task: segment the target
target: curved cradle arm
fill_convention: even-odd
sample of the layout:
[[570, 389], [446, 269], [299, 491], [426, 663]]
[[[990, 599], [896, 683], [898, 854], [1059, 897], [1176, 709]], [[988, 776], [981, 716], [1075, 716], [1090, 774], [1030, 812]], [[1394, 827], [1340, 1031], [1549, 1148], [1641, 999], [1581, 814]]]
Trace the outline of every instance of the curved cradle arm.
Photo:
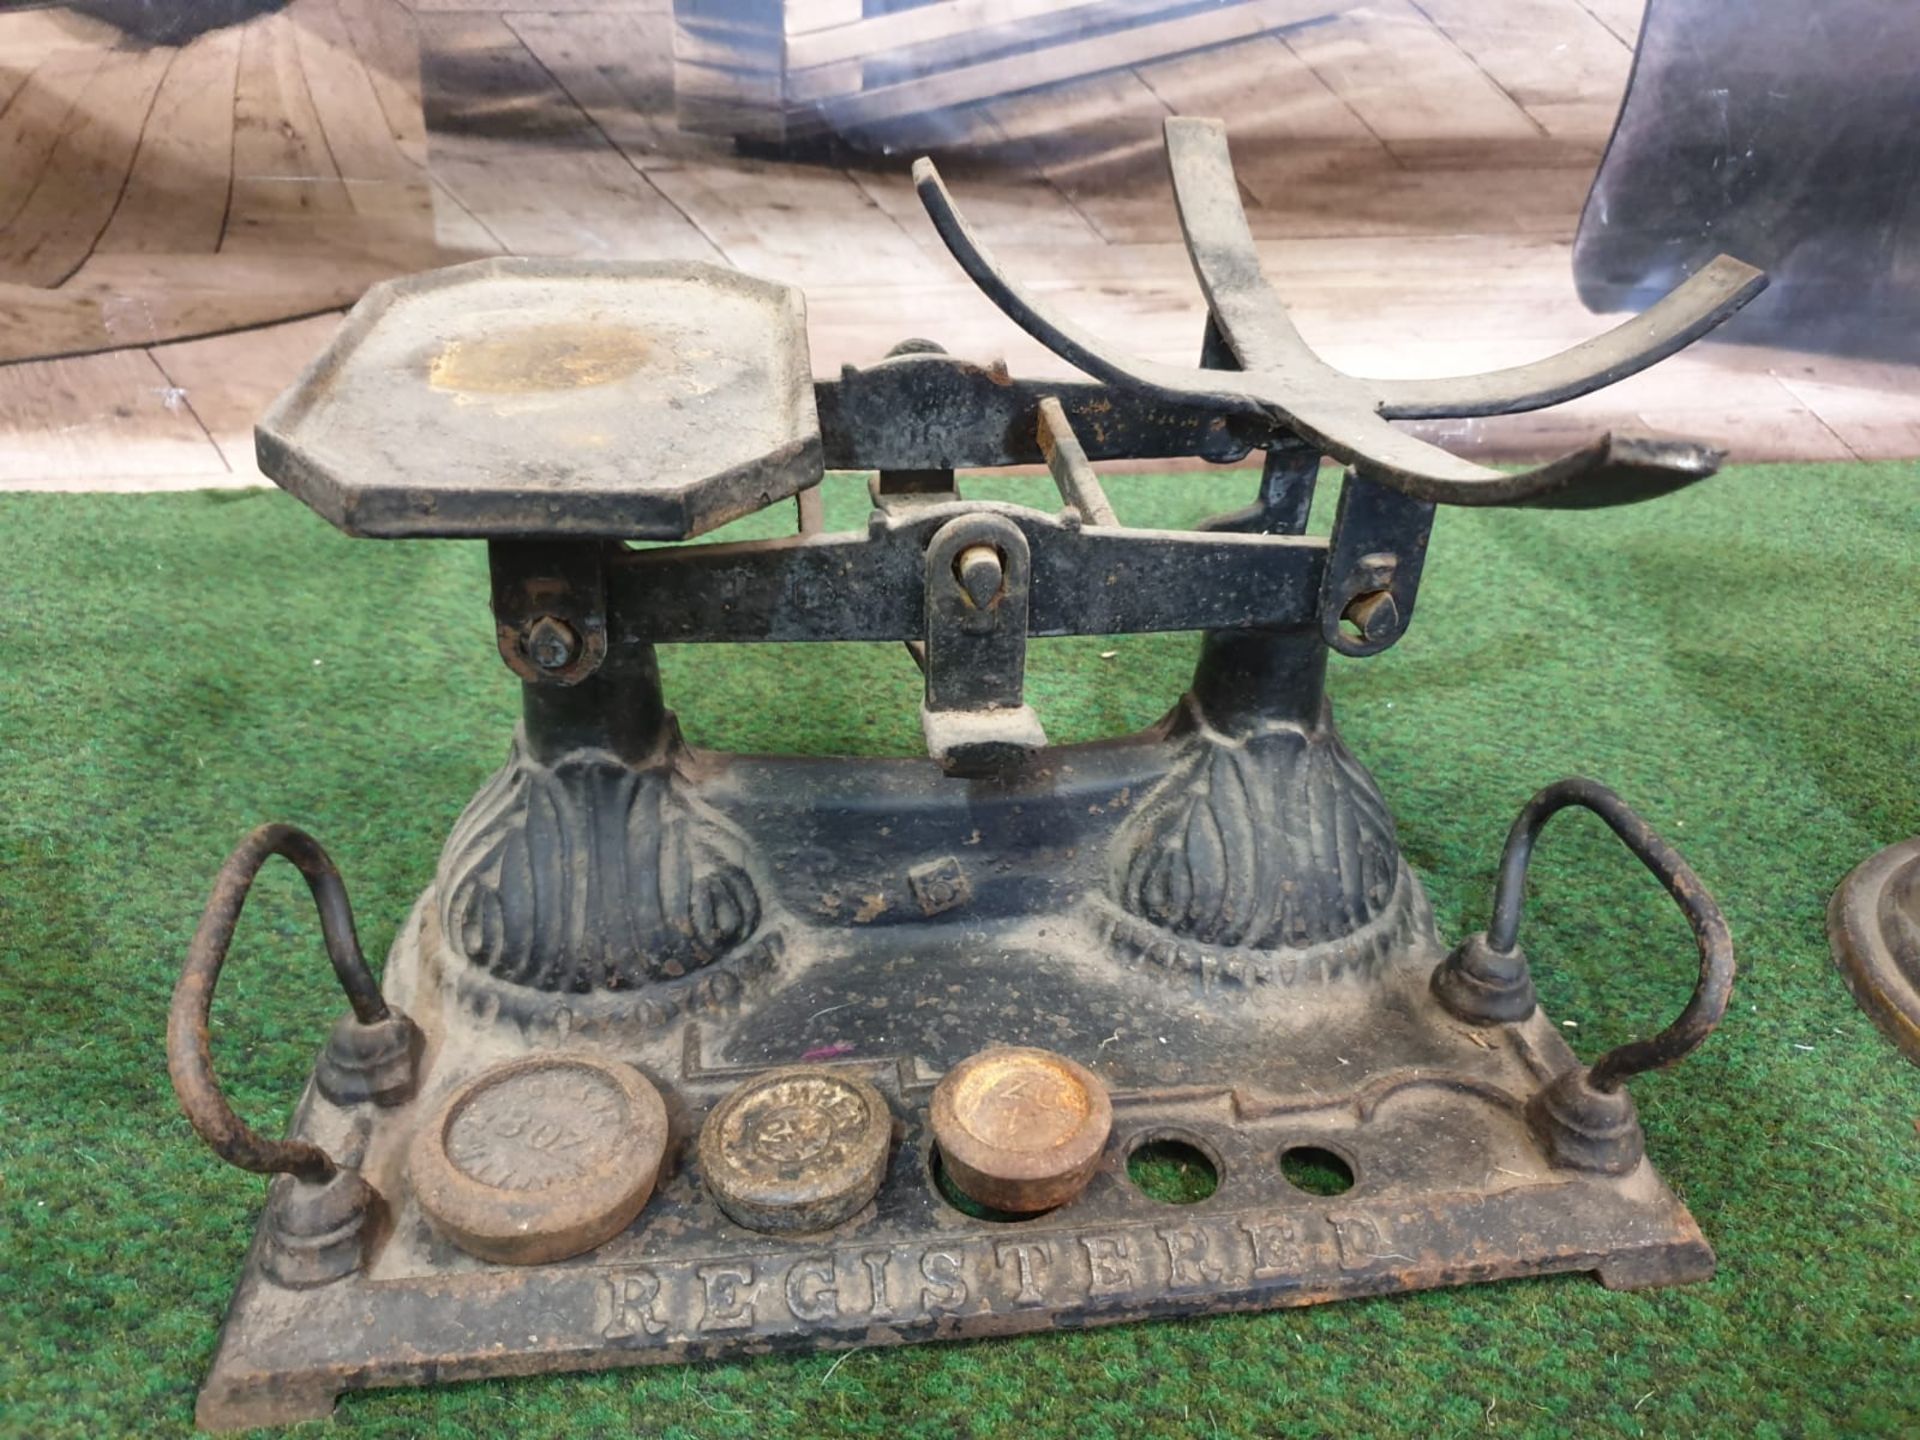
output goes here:
[[1519, 472], [1498, 471], [1463, 459], [1387, 423], [1391, 418], [1481, 416], [1537, 408], [1596, 390], [1671, 355], [1733, 314], [1766, 286], [1763, 273], [1723, 256], [1645, 313], [1558, 356], [1503, 371], [1436, 381], [1375, 381], [1341, 373], [1308, 347], [1265, 278], [1232, 171], [1224, 127], [1216, 120], [1170, 118], [1165, 135], [1183, 233], [1213, 321], [1242, 368], [1230, 370], [1163, 365], [1115, 348], [1058, 313], [1022, 286], [998, 263], [963, 216], [930, 159], [914, 164], [915, 187], [937, 232], [967, 275], [1014, 323], [1070, 364], [1107, 384], [1152, 395], [1172, 408], [1249, 418], [1273, 430], [1298, 436], [1373, 480], [1419, 501], [1453, 505], [1591, 508], [1641, 501], [1682, 488], [1714, 474], [1723, 456], [1709, 447], [1640, 435], [1603, 435], [1556, 459]]

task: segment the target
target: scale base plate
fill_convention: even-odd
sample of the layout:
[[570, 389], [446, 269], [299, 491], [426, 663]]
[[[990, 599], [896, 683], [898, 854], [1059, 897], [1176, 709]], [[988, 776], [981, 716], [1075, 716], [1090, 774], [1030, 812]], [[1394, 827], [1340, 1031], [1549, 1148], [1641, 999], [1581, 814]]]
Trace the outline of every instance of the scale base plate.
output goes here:
[[[1555, 1167], [1526, 1120], [1525, 1101], [1577, 1061], [1548, 1017], [1474, 1027], [1441, 1009], [1428, 982], [1443, 954], [1418, 882], [1402, 864], [1378, 922], [1390, 937], [1358, 971], [1332, 975], [1192, 944], [1142, 944], [1140, 925], [1092, 883], [1045, 916], [1016, 913], [1017, 886], [1045, 865], [966, 848], [974, 832], [1005, 833], [1021, 806], [1040, 844], [1051, 833], [1028, 796], [955, 785], [924, 761], [760, 759], [691, 753], [679, 763], [711, 815], [764, 836], [825, 825], [842, 839], [822, 865], [864, 852], [845, 837], [866, 823], [887, 827], [887, 882], [868, 892], [769, 867], [758, 928], [726, 962], [729, 985], [679, 981], [681, 1003], [659, 1004], [669, 985], [596, 995], [543, 992], [517, 1013], [445, 938], [438, 882], [420, 900], [389, 956], [384, 990], [424, 1034], [420, 1087], [404, 1105], [338, 1107], [310, 1086], [291, 1127], [361, 1173], [384, 1199], [358, 1272], [317, 1288], [287, 1289], [269, 1277], [273, 1204], [245, 1264], [196, 1413], [203, 1428], [223, 1430], [323, 1416], [347, 1389], [1024, 1333], [1126, 1321], [1272, 1309], [1375, 1294], [1581, 1270], [1618, 1290], [1707, 1279], [1715, 1259], [1692, 1217], [1644, 1159], [1622, 1176]], [[499, 1063], [567, 1049], [633, 1065], [665, 1096], [670, 1139], [655, 1193], [631, 1227], [582, 1257], [539, 1265], [495, 1265], [465, 1254], [434, 1229], [411, 1194], [406, 1159], [415, 1132], [450, 1090]], [[886, 1173], [874, 1201], [828, 1232], [760, 1234], [731, 1222], [707, 1195], [693, 1141], [707, 1112], [745, 1079], [796, 1061], [824, 1065], [874, 1084], [896, 1122]], [[1113, 1130], [1088, 1189], [1058, 1211], [1013, 1221], [965, 1213], [944, 1194], [927, 1120], [932, 1088], [947, 1069], [988, 1043], [1041, 1046], [1077, 1058], [1099, 1073], [1113, 1100]], [[1047, 802], [1073, 817], [1085, 877], [1099, 874], [1100, 827], [1119, 827], [1169, 769], [1170, 746], [1151, 735], [1058, 752]], [[1215, 1170], [1217, 1188], [1195, 1204], [1156, 1201], [1128, 1176], [1132, 1152], [1152, 1142], [1187, 1144]], [[1337, 1156], [1354, 1178], [1344, 1194], [1311, 1194], [1288, 1182], [1281, 1156], [1302, 1147]], [[857, 771], [859, 807], [822, 819], [826, 803]], [[882, 903], [894, 879], [922, 904]]]

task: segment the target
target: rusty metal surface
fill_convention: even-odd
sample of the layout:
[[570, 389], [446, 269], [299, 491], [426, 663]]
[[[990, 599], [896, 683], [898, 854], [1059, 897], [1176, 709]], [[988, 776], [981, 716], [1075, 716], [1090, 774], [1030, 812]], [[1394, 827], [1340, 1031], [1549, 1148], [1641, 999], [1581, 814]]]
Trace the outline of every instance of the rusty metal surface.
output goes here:
[[[733, 1005], [690, 999], [688, 1019], [656, 1029], [577, 995], [527, 1000], [546, 1027], [504, 1026], [486, 991], [449, 1008], [428, 1096], [506, 1053], [552, 1045], [556, 1027], [633, 1061], [673, 1097], [672, 1136], [659, 1190], [631, 1227], [577, 1262], [494, 1269], [466, 1257], [423, 1220], [395, 1164], [415, 1117], [385, 1116], [356, 1144], [356, 1115], [309, 1094], [296, 1128], [337, 1147], [393, 1199], [394, 1229], [362, 1273], [297, 1296], [255, 1274], [243, 1282], [201, 1405], [202, 1422], [218, 1428], [323, 1413], [341, 1388], [551, 1369], [681, 1361], [771, 1347], [869, 1345], [1271, 1306], [1557, 1270], [1593, 1270], [1609, 1285], [1668, 1283], [1705, 1276], [1713, 1259], [1692, 1220], [1644, 1162], [1623, 1176], [1556, 1167], [1527, 1123], [1524, 1099], [1574, 1063], [1549, 1018], [1536, 1012], [1519, 1025], [1467, 1027], [1420, 1001], [1439, 949], [1415, 940], [1366, 981], [1322, 986], [1301, 973], [1236, 979], [1201, 942], [1119, 965], [1103, 906], [1042, 928], [993, 917], [1012, 898], [985, 880], [943, 925], [912, 903], [909, 858], [1008, 829], [1009, 803], [977, 815], [957, 797], [937, 815], [921, 815], [899, 861], [857, 877], [887, 908], [865, 925], [850, 924], [861, 890], [843, 882], [841, 919], [785, 914], [774, 968], [746, 981]], [[873, 1207], [823, 1235], [764, 1237], [731, 1221], [713, 1200], [694, 1142], [702, 1118], [741, 1083], [804, 1055], [875, 1085], [901, 1129]], [[971, 1220], [942, 1199], [933, 1176], [932, 1092], [980, 1035], [1046, 1043], [1084, 1058], [1112, 1094], [1114, 1126], [1084, 1193], [1047, 1215], [1013, 1223]], [[1140, 1143], [1171, 1138], [1196, 1146], [1219, 1170], [1219, 1190], [1192, 1207], [1155, 1202], [1128, 1179], [1127, 1158]], [[1062, 758], [1074, 801], [1129, 811], [1124, 792], [1153, 787], [1157, 743]], [[459, 959], [428, 901], [390, 958], [389, 990], [410, 1000]], [[712, 793], [730, 815], [748, 812], [745, 797], [819, 782], [816, 763], [741, 761]], [[1291, 1189], [1278, 1156], [1306, 1143], [1346, 1156], [1357, 1179], [1349, 1193], [1327, 1199]], [[715, 963], [754, 974], [752, 949]], [[916, 957], [910, 981], [897, 975], [901, 955]]]
[[1631, 1076], [1676, 1064], [1697, 1048], [1724, 1017], [1731, 994], [1735, 971], [1732, 941], [1722, 913], [1685, 860], [1614, 792], [1590, 780], [1574, 777], [1545, 788], [1530, 800], [1512, 826], [1503, 853], [1486, 940], [1495, 951], [1510, 952], [1516, 948], [1528, 865], [1542, 828], [1553, 815], [1576, 806], [1597, 814], [1668, 892], [1688, 922], [1699, 953], [1698, 977], [1685, 1009], [1673, 1022], [1648, 1039], [1627, 1042], [1607, 1052], [1592, 1065], [1589, 1078], [1598, 1091], [1616, 1090]]
[[[1342, 377], [1307, 352], [1259, 275], [1217, 127], [1170, 125], [1177, 198], [1209, 308], [1198, 368], [1142, 367], [1036, 311], [972, 242], [930, 171], [921, 186], [954, 251], [995, 300], [1096, 382], [1034, 382], [907, 340], [875, 364], [807, 383], [797, 296], [704, 267], [497, 262], [403, 283], [372, 301], [261, 428], [263, 467], [349, 532], [488, 536], [497, 645], [524, 703], [506, 758], [457, 821], [375, 992], [357, 951], [341, 882], [311, 839], [273, 826], [248, 839], [223, 873], [176, 994], [169, 1053], [188, 1114], [224, 1159], [278, 1173], [198, 1408], [213, 1429], [309, 1417], [347, 1388], [973, 1336], [1272, 1306], [1556, 1271], [1591, 1271], [1613, 1288], [1685, 1282], [1711, 1273], [1713, 1253], [1649, 1160], [1625, 1080], [1692, 1050], [1726, 1010], [1732, 945], [1711, 898], [1651, 826], [1593, 781], [1548, 786], [1515, 822], [1488, 930], [1444, 944], [1376, 782], [1340, 739], [1324, 689], [1329, 654], [1377, 655], [1412, 624], [1436, 504], [1628, 504], [1704, 478], [1718, 458], [1700, 447], [1614, 438], [1517, 478], [1479, 470], [1387, 427], [1391, 414], [1478, 414], [1549, 402], [1647, 365], [1736, 308], [1758, 281], [1731, 261], [1630, 326], [1536, 367], [1420, 387]], [[1700, 953], [1693, 994], [1675, 1025], [1585, 1065], [1540, 1010], [1517, 926], [1527, 860], [1549, 816], [1571, 803], [1597, 810], [1681, 907]], [[923, 759], [717, 755], [686, 744], [660, 689], [659, 642], [902, 640], [923, 675]], [[352, 1010], [334, 1030], [283, 1145], [252, 1135], [220, 1098], [205, 1051], [205, 1013], [251, 876], [272, 852], [302, 865]], [[1090, 745], [1051, 747], [1024, 683], [1031, 637], [1198, 630], [1192, 685], [1154, 727]], [[1236, 459], [1258, 448], [1266, 462], [1254, 502], [1185, 533], [1129, 528], [1107, 502], [1094, 461], [1123, 454]], [[867, 527], [830, 535], [804, 502], [791, 537], [632, 549], [802, 494], [826, 463], [873, 470]], [[955, 467], [1047, 461], [1060, 509], [967, 500]], [[1137, 1151], [1173, 1144], [1217, 1181], [1195, 1204], [1158, 1200], [1130, 1178]], [[1305, 534], [1324, 453], [1348, 460], [1328, 536]], [[1343, 1193], [1295, 1188], [1287, 1157], [1325, 1154], [1352, 1182]]]
[[1828, 932], [1833, 957], [1855, 999], [1885, 1033], [1914, 1063], [1920, 1063], [1920, 838], [1914, 838], [1880, 851], [1852, 871], [1837, 889], [1828, 908]]
[[[1643, 1157], [1613, 1172], [1543, 1144], [1536, 1099], [1584, 1072], [1546, 1015], [1471, 1026], [1427, 1000], [1441, 950], [1416, 883], [1380, 832], [1353, 815], [1336, 825], [1359, 838], [1326, 864], [1323, 909], [1266, 919], [1232, 910], [1223, 883], [1273, 894], [1287, 859], [1263, 847], [1183, 856], [1184, 896], [1154, 877], [1167, 842], [1204, 824], [1257, 838], [1219, 772], [1245, 752], [1205, 726], [1047, 752], [1045, 780], [986, 789], [945, 779], [931, 762], [750, 759], [672, 750], [648, 773], [698, 775], [698, 805], [671, 822], [673, 850], [751, 825], [756, 846], [737, 855], [757, 919], [700, 966], [640, 987], [550, 988], [505, 979], [497, 961], [531, 942], [471, 932], [448, 864], [389, 956], [387, 994], [429, 1021], [432, 1067], [410, 1105], [373, 1114], [308, 1093], [294, 1130], [369, 1178], [393, 1220], [356, 1274], [296, 1292], [252, 1268], [238, 1291], [199, 1415], [213, 1429], [323, 1414], [340, 1389], [548, 1369], [667, 1362], [793, 1346], [869, 1345], [1253, 1308], [1560, 1270], [1590, 1270], [1611, 1286], [1677, 1283], [1711, 1273], [1712, 1250]], [[416, 1134], [446, 1097], [505, 1059], [566, 1048], [633, 1065], [668, 1097], [669, 1132], [657, 1190], [632, 1224], [587, 1254], [555, 1265], [489, 1267], [446, 1238], [422, 1209], [403, 1163]], [[1111, 1097], [1113, 1123], [1080, 1195], [1028, 1221], [975, 1220], [943, 1199], [935, 1178], [935, 1090], [984, 1040], [1043, 1047], [1081, 1062]], [[715, 1198], [697, 1136], [727, 1095], [799, 1061], [863, 1080], [882, 1094], [895, 1134], [873, 1202], [827, 1231], [775, 1236], [738, 1224]], [[1129, 1179], [1127, 1159], [1141, 1144], [1172, 1139], [1201, 1151], [1221, 1177], [1217, 1192], [1193, 1207], [1156, 1202]], [[1329, 731], [1308, 729], [1254, 753], [1237, 783], [1288, 791], [1342, 774]], [[1336, 1198], [1293, 1190], [1279, 1156], [1305, 1144], [1343, 1156], [1356, 1183]], [[530, 755], [508, 763], [521, 791], [549, 784]], [[1139, 881], [1105, 879], [1113, 856], [1138, 856]], [[1361, 771], [1351, 795], [1335, 813], [1371, 803]], [[1375, 916], [1357, 931], [1336, 917], [1358, 905]]]
[[241, 843], [220, 872], [171, 999], [167, 1035], [168, 1068], [178, 1099], [198, 1135], [224, 1160], [246, 1170], [323, 1181], [332, 1177], [337, 1166], [323, 1149], [300, 1141], [279, 1142], [257, 1135], [228, 1105], [215, 1077], [211, 1060], [210, 1013], [216, 985], [252, 881], [267, 860], [278, 854], [298, 867], [310, 887], [333, 969], [353, 1011], [341, 1030], [348, 1033], [374, 1029], [383, 1041], [374, 1054], [381, 1063], [392, 1059], [386, 1036], [398, 1028], [409, 1072], [398, 1094], [411, 1090], [410, 1058], [417, 1045], [408, 1021], [387, 1005], [362, 956], [344, 885], [330, 858], [312, 837], [290, 825], [270, 824], [259, 827]]

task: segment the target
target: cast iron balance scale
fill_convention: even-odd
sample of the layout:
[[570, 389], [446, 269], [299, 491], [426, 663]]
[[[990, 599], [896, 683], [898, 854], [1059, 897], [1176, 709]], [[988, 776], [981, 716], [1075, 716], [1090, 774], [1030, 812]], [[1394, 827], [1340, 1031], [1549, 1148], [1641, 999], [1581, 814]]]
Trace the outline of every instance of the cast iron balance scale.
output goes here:
[[[1336, 372], [1307, 348], [1262, 276], [1218, 122], [1175, 119], [1165, 132], [1179, 215], [1210, 313], [1197, 368], [1140, 361], [1056, 317], [995, 264], [924, 160], [919, 194], [955, 259], [1012, 320], [1091, 380], [1025, 381], [911, 341], [874, 366], [812, 378], [798, 292], [709, 265], [490, 260], [379, 286], [258, 429], [262, 469], [349, 535], [486, 539], [500, 654], [524, 687], [524, 719], [504, 765], [464, 811], [377, 984], [360, 954], [341, 878], [311, 836], [273, 824], [248, 837], [219, 877], [172, 1003], [168, 1057], [188, 1117], [222, 1159], [275, 1177], [197, 1409], [209, 1429], [310, 1418], [349, 1388], [973, 1336], [1271, 1306], [1557, 1271], [1590, 1271], [1611, 1288], [1701, 1280], [1714, 1254], [1649, 1162], [1625, 1080], [1691, 1052], [1724, 1014], [1734, 970], [1727, 928], [1685, 863], [1606, 788], [1576, 779], [1540, 791], [1508, 834], [1489, 928], [1447, 950], [1374, 781], [1339, 741], [1322, 688], [1328, 654], [1377, 655], [1408, 627], [1436, 504], [1597, 507], [1648, 500], [1710, 476], [1721, 457], [1690, 443], [1611, 437], [1520, 474], [1468, 464], [1387, 422], [1520, 412], [1589, 392], [1674, 353], [1758, 293], [1761, 274], [1723, 257], [1638, 318], [1547, 361], [1465, 379], [1370, 381]], [[1700, 951], [1697, 987], [1674, 1023], [1585, 1065], [1538, 1009], [1518, 931], [1528, 857], [1544, 822], [1570, 804], [1596, 810], [1680, 905]], [[661, 697], [656, 645], [744, 642], [904, 641], [924, 674], [925, 759], [726, 756], [686, 745]], [[349, 1010], [330, 1034], [285, 1141], [258, 1136], [224, 1102], [210, 1066], [208, 1007], [252, 877], [276, 853], [304, 872]], [[1028, 637], [1202, 631], [1192, 688], [1144, 734], [1054, 748], [1022, 693]], [[1239, 458], [1265, 452], [1256, 502], [1185, 532], [1131, 529], [1115, 517], [1091, 462], [1116, 457]], [[1200, 1204], [1163, 1204], [1129, 1181], [1132, 1151], [1173, 1140], [1199, 1151], [1219, 1180]], [[954, 470], [1046, 462], [1062, 499], [1054, 511], [961, 498]], [[874, 472], [865, 531], [821, 533], [817, 486], [827, 469]], [[777, 540], [629, 547], [626, 540], [679, 541], [793, 499], [798, 532]], [[1346, 464], [1330, 539], [1303, 533], [1322, 456]], [[1282, 1156], [1320, 1155], [1345, 1193], [1295, 1188]]]

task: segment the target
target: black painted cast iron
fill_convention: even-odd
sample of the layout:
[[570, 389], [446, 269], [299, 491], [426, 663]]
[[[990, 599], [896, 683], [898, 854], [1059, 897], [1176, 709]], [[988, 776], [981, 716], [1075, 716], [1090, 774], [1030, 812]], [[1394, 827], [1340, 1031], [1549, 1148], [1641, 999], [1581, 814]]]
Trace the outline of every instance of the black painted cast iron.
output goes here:
[[[1339, 373], [1307, 348], [1262, 276], [1218, 123], [1176, 119], [1166, 129], [1178, 208], [1209, 313], [1199, 366], [1148, 363], [1077, 330], [995, 265], [926, 161], [916, 172], [925, 207], [962, 268], [1018, 325], [1091, 378], [1027, 381], [911, 341], [874, 365], [815, 380], [796, 291], [707, 265], [488, 261], [377, 287], [258, 430], [262, 468], [349, 535], [484, 538], [501, 656], [523, 685], [525, 717], [504, 764], [462, 815], [375, 988], [359, 950], [341, 880], [313, 839], [282, 826], [256, 831], [223, 871], [175, 997], [169, 1058], [189, 1118], [223, 1159], [275, 1178], [198, 1410], [214, 1429], [324, 1414], [344, 1388], [982, 1335], [1279, 1305], [1552, 1271], [1589, 1270], [1613, 1288], [1682, 1282], [1710, 1274], [1712, 1250], [1646, 1159], [1626, 1080], [1687, 1055], [1723, 1015], [1733, 974], [1728, 931], [1687, 865], [1610, 791], [1581, 779], [1544, 788], [1513, 827], [1489, 928], [1447, 951], [1375, 782], [1339, 740], [1322, 687], [1328, 653], [1376, 655], [1407, 630], [1436, 505], [1598, 507], [1646, 500], [1708, 477], [1721, 457], [1690, 443], [1612, 436], [1518, 474], [1482, 469], [1387, 423], [1524, 411], [1597, 389], [1684, 347], [1759, 291], [1759, 273], [1722, 257], [1642, 316], [1548, 361], [1464, 379], [1371, 381]], [[1701, 954], [1694, 996], [1668, 1028], [1583, 1065], [1538, 1008], [1518, 934], [1526, 864], [1544, 822], [1569, 804], [1596, 810], [1680, 905]], [[658, 684], [660, 643], [903, 641], [924, 675], [925, 760], [733, 756], [684, 744]], [[284, 1142], [256, 1137], [219, 1096], [205, 1038], [211, 996], [253, 873], [276, 853], [304, 871], [348, 1000]], [[1144, 734], [1052, 747], [1022, 688], [1029, 637], [1201, 631], [1192, 687]], [[1093, 463], [1118, 456], [1236, 459], [1265, 452], [1255, 503], [1182, 533], [1128, 528], [1107, 501]], [[1129, 1180], [1128, 1156], [1148, 1142], [1189, 1146], [1218, 1177], [1199, 1204], [1164, 1204]], [[954, 471], [1045, 461], [1062, 496], [1055, 510], [963, 499]], [[873, 472], [865, 530], [822, 534], [816, 488], [826, 469]], [[765, 542], [678, 544], [734, 518], [793, 498], [798, 533]], [[964, 1151], [969, 1182], [1053, 1208], [1011, 1217], [955, 1200], [961, 1126], [987, 1117]], [[1322, 457], [1346, 465], [1329, 538], [1304, 533]], [[1335, 1183], [1298, 1189], [1283, 1160], [1317, 1154]]]

